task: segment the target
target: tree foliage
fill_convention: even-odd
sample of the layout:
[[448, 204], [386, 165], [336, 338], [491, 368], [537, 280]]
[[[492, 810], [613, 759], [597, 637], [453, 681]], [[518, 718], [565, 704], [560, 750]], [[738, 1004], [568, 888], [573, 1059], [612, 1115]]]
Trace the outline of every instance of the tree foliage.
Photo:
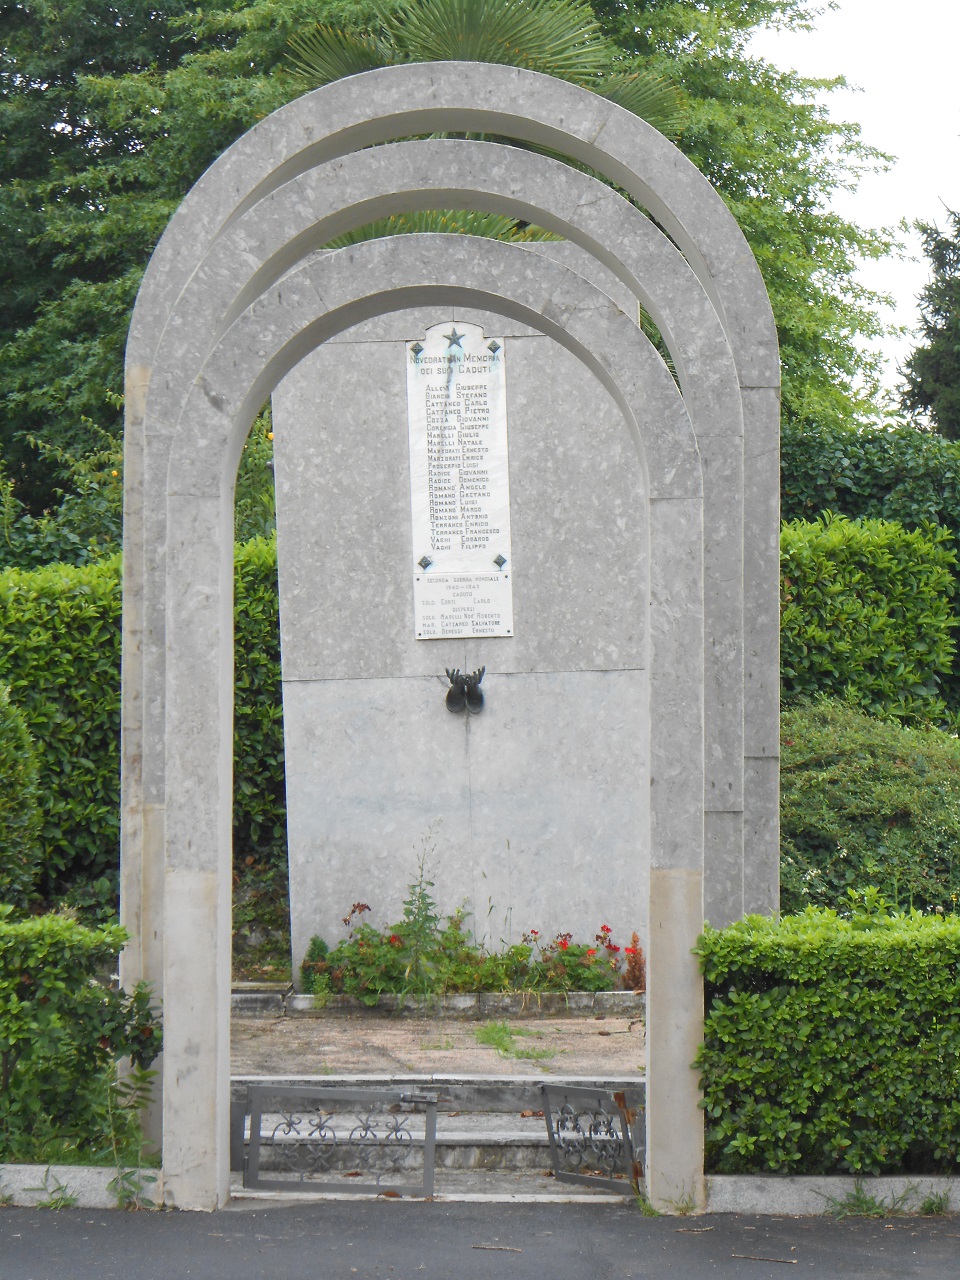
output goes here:
[[816, 10], [804, 0], [712, 0], [708, 5], [681, 0], [645, 0], [641, 5], [617, 0], [593, 0], [593, 7], [606, 31], [627, 57], [643, 58], [653, 69], [670, 66], [688, 97], [687, 118], [679, 146], [721, 193], [752, 246], [771, 299], [781, 345], [784, 419], [804, 426], [849, 424], [874, 418], [878, 368], [875, 360], [864, 356], [858, 342], [880, 333], [876, 296], [857, 283], [854, 273], [860, 260], [882, 256], [892, 245], [886, 234], [864, 229], [838, 216], [829, 206], [835, 191], [855, 187], [861, 173], [882, 167], [887, 158], [861, 141], [858, 125], [835, 122], [819, 100], [823, 89], [842, 87], [843, 79], [813, 80], [780, 70], [749, 53], [749, 35], [761, 25], [804, 28], [812, 25]]
[[666, 75], [656, 74], [643, 64], [624, 70], [616, 45], [605, 38], [586, 0], [400, 0], [375, 0], [376, 20], [368, 29], [352, 32], [321, 23], [291, 39], [291, 60], [308, 89], [366, 70], [411, 62], [446, 61], [475, 61], [518, 66], [579, 84], [625, 107], [675, 139], [685, 118], [684, 96]]
[[[0, 6], [0, 151], [0, 280], [0, 458], [15, 496], [35, 518], [78, 492], [75, 465], [120, 434], [122, 352], [129, 312], [144, 265], [175, 206], [204, 169], [239, 135], [303, 88], [289, 63], [289, 41], [320, 23], [359, 36], [388, 20], [402, 36], [408, 11], [440, 0], [251, 0], [220, 8], [192, 10], [182, 0], [114, 9], [107, 0], [72, 0], [67, 4], [32, 3]], [[705, 6], [684, 0], [592, 0], [612, 62], [597, 79], [628, 84], [642, 70], [682, 86], [690, 111], [679, 144], [722, 193], [750, 239], [771, 294], [784, 356], [784, 403], [788, 420], [806, 424], [847, 422], [868, 415], [868, 395], [854, 385], [864, 370], [854, 337], [877, 330], [871, 298], [853, 282], [857, 258], [882, 253], [886, 242], [829, 212], [830, 194], [881, 159], [861, 143], [854, 127], [835, 124], [813, 98], [820, 84], [778, 71], [747, 53], [749, 33], [762, 23], [803, 24], [811, 12], [811, 0], [725, 0]]]
[[948, 215], [950, 232], [940, 232], [935, 225], [920, 224], [925, 254], [929, 260], [932, 278], [920, 294], [921, 321], [920, 342], [907, 360], [903, 372], [905, 383], [902, 395], [904, 409], [928, 415], [932, 428], [941, 435], [954, 440], [960, 439], [960, 213], [951, 211]]

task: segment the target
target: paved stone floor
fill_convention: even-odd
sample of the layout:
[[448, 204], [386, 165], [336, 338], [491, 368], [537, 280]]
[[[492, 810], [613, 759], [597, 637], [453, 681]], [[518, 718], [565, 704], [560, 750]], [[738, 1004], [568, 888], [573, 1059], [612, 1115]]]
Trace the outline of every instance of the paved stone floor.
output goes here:
[[613, 1016], [516, 1017], [502, 1020], [513, 1033], [511, 1056], [477, 1042], [477, 1032], [490, 1021], [418, 1018], [340, 1013], [334, 1015], [233, 1017], [231, 1026], [233, 1075], [338, 1075], [397, 1073], [460, 1075], [500, 1075], [535, 1074], [610, 1078], [644, 1073], [644, 1029], [642, 1021]]

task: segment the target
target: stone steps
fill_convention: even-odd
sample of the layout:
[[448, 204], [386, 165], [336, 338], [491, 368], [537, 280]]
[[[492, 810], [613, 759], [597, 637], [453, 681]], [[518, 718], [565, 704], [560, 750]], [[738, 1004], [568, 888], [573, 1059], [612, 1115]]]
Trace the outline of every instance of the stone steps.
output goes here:
[[[636, 1094], [645, 1081], [639, 1075], [610, 1079], [530, 1076], [490, 1077], [455, 1075], [362, 1075], [342, 1076], [236, 1076], [232, 1082], [232, 1101], [243, 1106], [250, 1086], [272, 1089], [292, 1087], [435, 1095], [438, 1099], [435, 1152], [436, 1194], [453, 1194], [470, 1183], [470, 1194], [500, 1196], [507, 1194], [554, 1194], [551, 1159], [541, 1087], [546, 1082], [553, 1088], [583, 1088], [610, 1093], [622, 1090]], [[283, 1167], [281, 1148], [261, 1151], [261, 1169], [272, 1172]], [[423, 1135], [423, 1121], [415, 1116], [409, 1125], [415, 1137]], [[419, 1153], [413, 1153], [408, 1168], [414, 1173], [423, 1168]], [[466, 1175], [485, 1175], [476, 1186]], [[345, 1149], [343, 1169], [349, 1171], [350, 1157]], [[593, 1196], [587, 1187], [578, 1190]], [[502, 1174], [509, 1184], [498, 1181]]]

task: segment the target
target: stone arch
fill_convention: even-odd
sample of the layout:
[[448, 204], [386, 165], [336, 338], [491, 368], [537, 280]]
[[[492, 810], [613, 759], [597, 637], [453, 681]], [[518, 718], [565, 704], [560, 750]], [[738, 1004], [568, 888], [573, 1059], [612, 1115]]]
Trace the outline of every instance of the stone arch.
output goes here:
[[[656, 458], [650, 504], [661, 526], [651, 564], [652, 641], [663, 659], [655, 673], [665, 721], [702, 716], [704, 672], [700, 642], [691, 645], [689, 623], [703, 595], [701, 456], [710, 493], [716, 492], [720, 452], [710, 466], [711, 428], [726, 421], [726, 440], [752, 483], [751, 506], [733, 577], [746, 557], [750, 616], [751, 692], [746, 711], [747, 824], [769, 879], [776, 745], [770, 731], [775, 668], [770, 632], [775, 540], [769, 473], [775, 454], [775, 335], [756, 265], [722, 202], [684, 158], [642, 121], [576, 87], [510, 68], [451, 65], [394, 69], [331, 86], [276, 112], [221, 157], [185, 200], [158, 248], [138, 299], [128, 350], [124, 699], [124, 918], [136, 937], [126, 975], [164, 981], [174, 1037], [168, 1052], [164, 1171], [172, 1201], [209, 1208], [226, 1196], [225, 1058], [229, 954], [223, 872], [208, 849], [229, 850], [229, 806], [214, 813], [183, 753], [185, 744], [206, 742], [204, 721], [182, 702], [181, 640], [198, 655], [204, 626], [217, 632], [194, 673], [218, 710], [220, 748], [210, 756], [214, 789], [223, 795], [230, 777], [224, 662], [231, 624], [226, 553], [231, 538], [223, 485], [230, 489], [231, 448], [207, 413], [222, 414], [210, 377], [254, 314], [283, 314], [270, 280], [247, 269], [241, 228], [270, 208], [296, 202], [298, 180], [319, 165], [356, 164], [352, 149], [432, 130], [485, 130], [552, 147], [615, 179], [667, 228], [681, 254], [663, 242], [655, 287], [634, 281], [658, 306], [681, 299], [675, 345], [687, 354], [684, 392], [700, 426], [680, 473]], [[688, 1067], [700, 1022], [689, 945], [702, 919], [704, 820], [702, 723], [692, 759], [667, 752], [661, 776], [697, 803], [660, 806], [657, 882], [651, 897], [651, 1022], [661, 1028], [663, 1048], [651, 1057], [650, 1190], [657, 1202], [702, 1191], [702, 1153], [695, 1083]], [[579, 302], [609, 306], [584, 279], [539, 255], [482, 244], [478, 256], [537, 259], [531, 278], [564, 282], [519, 305], [544, 330], [580, 343], [581, 359], [601, 360], [585, 337], [575, 339]], [[223, 273], [217, 327], [229, 322], [234, 297], [248, 304], [200, 366], [177, 368], [175, 341], [160, 360], [163, 337], [190, 317], [190, 281], [211, 270]], [[197, 973], [168, 941], [190, 919], [196, 935], [219, 917], [214, 973], [196, 991]], [[544, 215], [576, 228], [578, 209], [564, 205], [581, 176], [567, 168], [538, 198]], [[212, 465], [183, 467], [183, 400], [211, 434], [191, 446], [221, 466], [216, 493]], [[366, 204], [349, 190], [342, 205], [347, 225], [391, 210], [390, 175]], [[649, 355], [631, 321], [620, 321], [633, 362], [666, 394], [668, 374]], [[489, 157], [466, 157], [471, 144], [452, 144], [470, 174], [457, 190], [470, 190], [497, 172]], [[163, 673], [163, 594], [174, 658], [159, 686], [159, 708], [143, 701], [151, 669]], [[199, 1040], [213, 1083], [185, 1040], [210, 1017], [210, 999], [217, 1006], [216, 1049]], [[596, 234], [579, 231], [597, 258], [629, 271], [608, 240], [609, 207]], [[670, 969], [682, 976], [679, 1004], [667, 1014], [669, 984], [657, 986]], [[630, 359], [609, 384], [629, 409]], [[411, 286], [449, 298], [449, 283], [422, 280]], [[409, 268], [410, 245], [383, 251]], [[724, 835], [725, 823], [707, 823], [708, 847]], [[686, 417], [680, 397], [670, 390], [677, 425]], [[723, 391], [712, 398], [698, 393], [712, 377]], [[167, 492], [163, 520], [152, 520], [160, 493]], [[234, 404], [234, 443], [246, 410]], [[330, 258], [301, 270], [337, 270]], [[656, 454], [656, 431], [647, 430], [644, 444]], [[519, 152], [532, 170], [542, 158]], [[684, 608], [677, 610], [677, 583], [683, 584]], [[676, 276], [676, 299], [663, 281]], [[742, 676], [728, 687], [742, 693]], [[560, 295], [568, 309], [554, 314]]]

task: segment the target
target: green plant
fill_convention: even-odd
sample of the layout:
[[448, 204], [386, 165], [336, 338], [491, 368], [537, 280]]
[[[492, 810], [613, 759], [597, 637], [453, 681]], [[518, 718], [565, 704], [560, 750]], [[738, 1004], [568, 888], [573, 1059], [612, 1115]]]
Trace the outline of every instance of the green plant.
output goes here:
[[946, 705], [940, 695], [941, 676], [950, 671], [955, 648], [953, 632], [957, 624], [953, 606], [955, 557], [947, 530], [931, 526], [909, 532], [894, 522], [855, 520], [827, 514], [821, 519], [784, 525], [781, 535], [782, 589], [781, 628], [781, 679], [785, 702], [821, 695], [841, 697], [864, 710], [921, 723], [942, 720]]
[[43, 1182], [38, 1186], [26, 1188], [28, 1191], [40, 1194], [44, 1198], [37, 1200], [37, 1208], [57, 1210], [74, 1207], [77, 1201], [77, 1195], [69, 1191], [66, 1185], [53, 1173], [51, 1168], [47, 1167], [44, 1173]]
[[313, 937], [300, 968], [302, 990], [319, 993], [325, 1002], [333, 992], [351, 995], [372, 1006], [385, 993], [430, 997], [450, 993], [530, 990], [544, 992], [615, 990], [621, 983], [621, 948], [613, 942], [609, 926], [602, 925], [592, 946], [573, 942], [570, 934], [561, 934], [549, 942], [540, 940], [538, 931], [532, 929], [521, 941], [498, 952], [488, 952], [468, 935], [463, 908], [442, 921], [421, 858], [416, 880], [409, 886], [402, 919], [381, 931], [362, 919], [371, 909], [367, 903], [356, 901], [343, 921], [351, 931], [332, 951], [321, 937]]
[[6, 683], [36, 744], [39, 789], [43, 797], [43, 820], [39, 837], [44, 855], [39, 889], [48, 900], [59, 896], [75, 879], [108, 876], [115, 885], [117, 869], [119, 794], [119, 562], [115, 559], [78, 568], [56, 565], [32, 571], [8, 570], [0, 573], [0, 680]]
[[[120, 561], [116, 557], [81, 566], [53, 565], [31, 570], [9, 569], [0, 572], [0, 678], [34, 742], [38, 791], [43, 800], [39, 843], [43, 865], [37, 889], [47, 902], [66, 902], [88, 918], [102, 923], [115, 915], [119, 833], [120, 620]], [[236, 549], [236, 662], [234, 847], [238, 934], [241, 946], [253, 927], [269, 932], [265, 942], [272, 955], [286, 947], [289, 939], [283, 749], [275, 541], [264, 537]], [[22, 822], [29, 823], [28, 748], [24, 746]]]
[[652, 1204], [647, 1195], [645, 1188], [637, 1182], [633, 1183], [634, 1200], [635, 1206], [639, 1211], [642, 1217], [652, 1218], [661, 1216], [659, 1211]]
[[133, 1106], [122, 1106], [123, 1092], [115, 1093], [115, 1063], [129, 1057], [135, 1067], [146, 1068], [159, 1051], [162, 1031], [147, 988], [140, 984], [129, 994], [97, 982], [95, 975], [113, 964], [127, 935], [116, 925], [93, 931], [64, 916], [44, 916], [18, 921], [0, 917], [0, 1161], [91, 1163], [114, 1160], [118, 1151], [131, 1152], [140, 1139], [137, 1113]]
[[909, 1212], [909, 1202], [916, 1192], [915, 1186], [908, 1186], [898, 1195], [893, 1196], [889, 1202], [873, 1195], [865, 1189], [864, 1184], [860, 1179], [855, 1179], [852, 1190], [842, 1198], [824, 1197], [831, 1215], [840, 1220], [850, 1217], [860, 1217], [879, 1218]]
[[537, 1037], [540, 1033], [510, 1025], [504, 1022], [489, 1022], [476, 1029], [475, 1037], [478, 1044], [494, 1048], [501, 1056], [524, 1060], [541, 1061], [555, 1056], [555, 1050], [549, 1049], [523, 1048], [517, 1044], [517, 1037]]
[[110, 1148], [116, 1173], [107, 1188], [114, 1193], [119, 1209], [138, 1209], [153, 1205], [148, 1188], [157, 1182], [157, 1176], [144, 1168], [144, 1144], [139, 1129], [138, 1119], [144, 1107], [151, 1101], [157, 1073], [137, 1063], [131, 1063], [127, 1071], [110, 1082], [107, 1095]]
[[706, 929], [697, 945], [705, 980], [706, 1011], [703, 1043], [697, 1057], [706, 1116], [706, 1157], [709, 1170], [726, 1173], [770, 1172], [855, 1174], [957, 1172], [960, 1161], [960, 916], [893, 915], [878, 894], [862, 895], [848, 920], [815, 908], [779, 921], [754, 916], [722, 930]]
[[638, 114], [667, 135], [676, 137], [683, 125], [685, 103], [683, 93], [663, 77], [636, 65], [624, 73], [618, 49], [605, 39], [589, 5], [577, 0], [468, 0], [452, 5], [446, 0], [409, 0], [402, 7], [384, 0], [372, 0], [372, 20], [363, 30], [348, 32], [321, 23], [290, 39], [290, 61], [303, 88], [312, 88], [364, 70], [409, 62], [478, 61], [520, 66], [585, 86]]
[[871, 717], [842, 703], [824, 700], [786, 710], [781, 717], [781, 909], [792, 913], [813, 904], [848, 911], [848, 890], [862, 891], [873, 885], [894, 907], [954, 911], [960, 895], [960, 742], [939, 730], [921, 731]]
[[950, 1208], [950, 1194], [947, 1190], [937, 1193], [931, 1192], [922, 1198], [917, 1206], [917, 1213], [923, 1216], [938, 1216], [948, 1213]]
[[0, 902], [22, 909], [29, 904], [40, 869], [39, 835], [42, 819], [38, 799], [37, 768], [34, 746], [21, 712], [10, 702], [8, 690], [0, 686]]
[[948, 209], [949, 233], [942, 232], [933, 224], [917, 224], [931, 270], [931, 278], [920, 294], [920, 342], [905, 362], [902, 372], [904, 383], [901, 398], [905, 410], [927, 414], [935, 431], [957, 440], [960, 435], [960, 213]]

